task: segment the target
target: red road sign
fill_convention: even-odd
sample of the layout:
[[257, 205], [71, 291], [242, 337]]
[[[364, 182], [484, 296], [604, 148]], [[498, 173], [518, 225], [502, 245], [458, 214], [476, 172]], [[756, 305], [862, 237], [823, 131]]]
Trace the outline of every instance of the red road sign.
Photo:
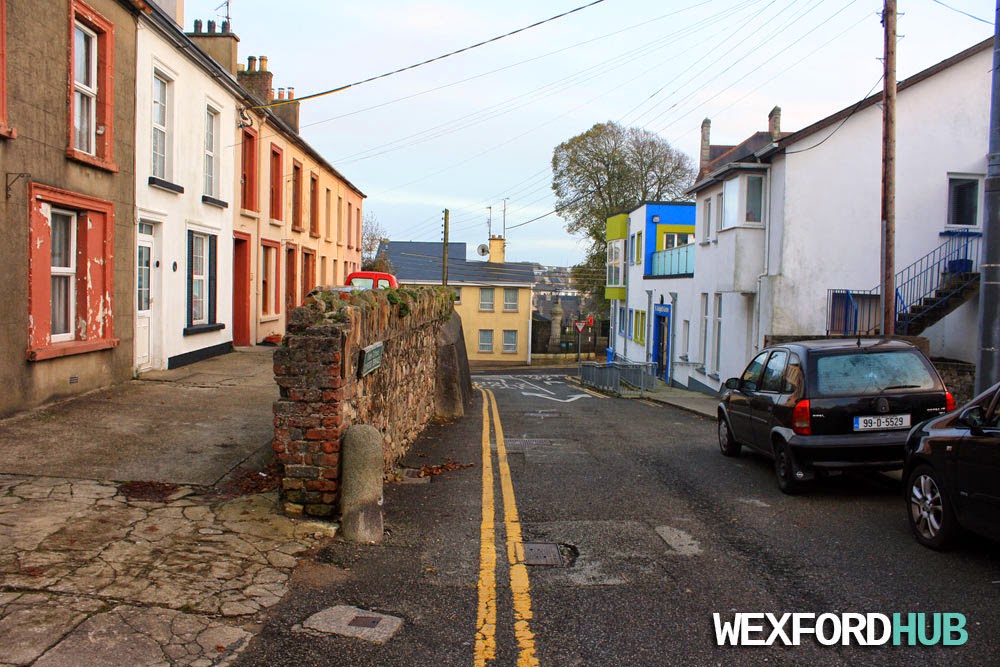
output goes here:
[[588, 315], [586, 322], [587, 326], [593, 326], [593, 317], [591, 314], [589, 317]]
[[578, 333], [582, 333], [587, 325], [587, 321], [574, 321], [574, 325]]

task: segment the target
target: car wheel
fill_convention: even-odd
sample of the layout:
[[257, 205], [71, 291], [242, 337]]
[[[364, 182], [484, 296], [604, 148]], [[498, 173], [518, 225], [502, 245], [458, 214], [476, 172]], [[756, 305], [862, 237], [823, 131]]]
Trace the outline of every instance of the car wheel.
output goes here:
[[729, 457], [735, 457], [740, 454], [742, 447], [740, 443], [736, 441], [726, 419], [720, 415], [718, 419], [718, 433], [719, 445], [722, 455]]
[[779, 489], [784, 493], [791, 495], [799, 493], [804, 489], [804, 483], [795, 477], [794, 468], [790, 451], [788, 445], [784, 441], [778, 440], [773, 445], [775, 471]]
[[949, 500], [943, 491], [943, 487], [938, 472], [928, 465], [920, 465], [911, 472], [907, 481], [907, 515], [911, 529], [917, 541], [923, 545], [933, 549], [942, 549], [952, 541], [958, 532], [958, 526]]

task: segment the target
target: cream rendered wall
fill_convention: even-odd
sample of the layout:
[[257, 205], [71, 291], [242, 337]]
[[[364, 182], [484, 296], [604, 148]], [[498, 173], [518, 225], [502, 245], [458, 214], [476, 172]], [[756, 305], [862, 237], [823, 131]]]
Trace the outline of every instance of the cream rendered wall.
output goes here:
[[[154, 285], [158, 285], [153, 306], [158, 312], [160, 325], [151, 331], [154, 368], [165, 368], [170, 357], [232, 341], [232, 245], [234, 210], [238, 204], [234, 190], [234, 152], [231, 146], [232, 129], [236, 124], [236, 98], [160, 36], [158, 32], [140, 20], [137, 35], [136, 140], [136, 202], [138, 218], [155, 224], [154, 262], [160, 261], [159, 269], [154, 269]], [[188, 229], [217, 235], [216, 296], [216, 321], [225, 325], [222, 330], [185, 336], [187, 304], [187, 233]], [[176, 194], [148, 185], [148, 179], [152, 172], [152, 93], [154, 68], [160, 69], [172, 79], [170, 96], [168, 150], [172, 157], [168, 180], [184, 187], [184, 194]], [[202, 203], [206, 105], [212, 105], [219, 113], [217, 198], [229, 203], [228, 209]], [[134, 253], [130, 264], [135, 265]]]
[[[503, 285], [491, 285], [480, 283], [456, 283], [453, 285], [462, 289], [461, 302], [455, 304], [455, 309], [462, 319], [463, 329], [469, 361], [529, 364], [530, 343], [531, 299], [531, 286], [511, 284]], [[514, 312], [503, 312], [503, 289], [511, 287], [518, 289], [518, 310]], [[492, 353], [482, 353], [478, 351], [479, 329], [493, 329], [494, 335]], [[492, 312], [479, 310], [480, 287], [494, 287], [494, 308]], [[503, 330], [517, 330], [517, 353], [503, 353]]]

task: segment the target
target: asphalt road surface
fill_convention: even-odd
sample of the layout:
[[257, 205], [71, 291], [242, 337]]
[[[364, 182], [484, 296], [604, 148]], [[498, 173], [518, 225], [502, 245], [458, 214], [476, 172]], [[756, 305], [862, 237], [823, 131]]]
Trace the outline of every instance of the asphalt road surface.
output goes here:
[[[315, 553], [295, 571], [292, 588], [239, 660], [241, 665], [501, 665], [505, 666], [814, 665], [1000, 665], [1000, 545], [971, 537], [953, 551], [940, 554], [918, 546], [908, 532], [899, 482], [881, 475], [843, 475], [821, 481], [809, 494], [792, 498], [778, 492], [770, 462], [752, 455], [727, 460], [718, 453], [714, 421], [669, 407], [591, 394], [553, 373], [493, 373], [473, 374], [478, 387], [475, 406], [461, 421], [431, 426], [405, 460], [411, 466], [439, 466], [430, 483], [387, 485], [385, 510], [386, 538], [380, 545], [355, 545], [340, 541]], [[917, 631], [899, 634], [902, 645], [858, 646], [858, 635], [848, 635], [849, 644], [826, 645], [805, 634], [798, 645], [787, 645], [779, 633], [771, 645], [719, 646], [713, 614], [730, 623], [737, 613], [837, 614], [822, 627], [827, 641], [846, 614], [924, 614], [923, 638], [934, 645], [904, 645]], [[402, 627], [383, 644], [343, 636], [303, 634], [295, 628], [314, 613], [340, 604], [402, 618]], [[946, 646], [933, 634], [935, 613], [963, 614], [964, 643]], [[773, 634], [773, 624], [754, 621], [764, 628], [746, 637], [764, 642]], [[779, 628], [792, 640], [791, 619]]]

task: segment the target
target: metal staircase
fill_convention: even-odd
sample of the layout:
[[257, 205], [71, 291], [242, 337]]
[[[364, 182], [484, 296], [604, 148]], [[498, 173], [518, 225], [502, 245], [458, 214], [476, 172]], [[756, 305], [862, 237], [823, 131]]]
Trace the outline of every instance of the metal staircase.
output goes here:
[[[945, 243], [896, 274], [896, 333], [900, 335], [918, 335], [968, 301], [978, 295], [980, 284], [980, 272], [979, 265], [981, 238], [979, 234], [963, 231], [951, 235]], [[877, 335], [881, 330], [880, 287], [865, 291], [838, 289], [828, 289], [827, 306], [827, 335]]]

